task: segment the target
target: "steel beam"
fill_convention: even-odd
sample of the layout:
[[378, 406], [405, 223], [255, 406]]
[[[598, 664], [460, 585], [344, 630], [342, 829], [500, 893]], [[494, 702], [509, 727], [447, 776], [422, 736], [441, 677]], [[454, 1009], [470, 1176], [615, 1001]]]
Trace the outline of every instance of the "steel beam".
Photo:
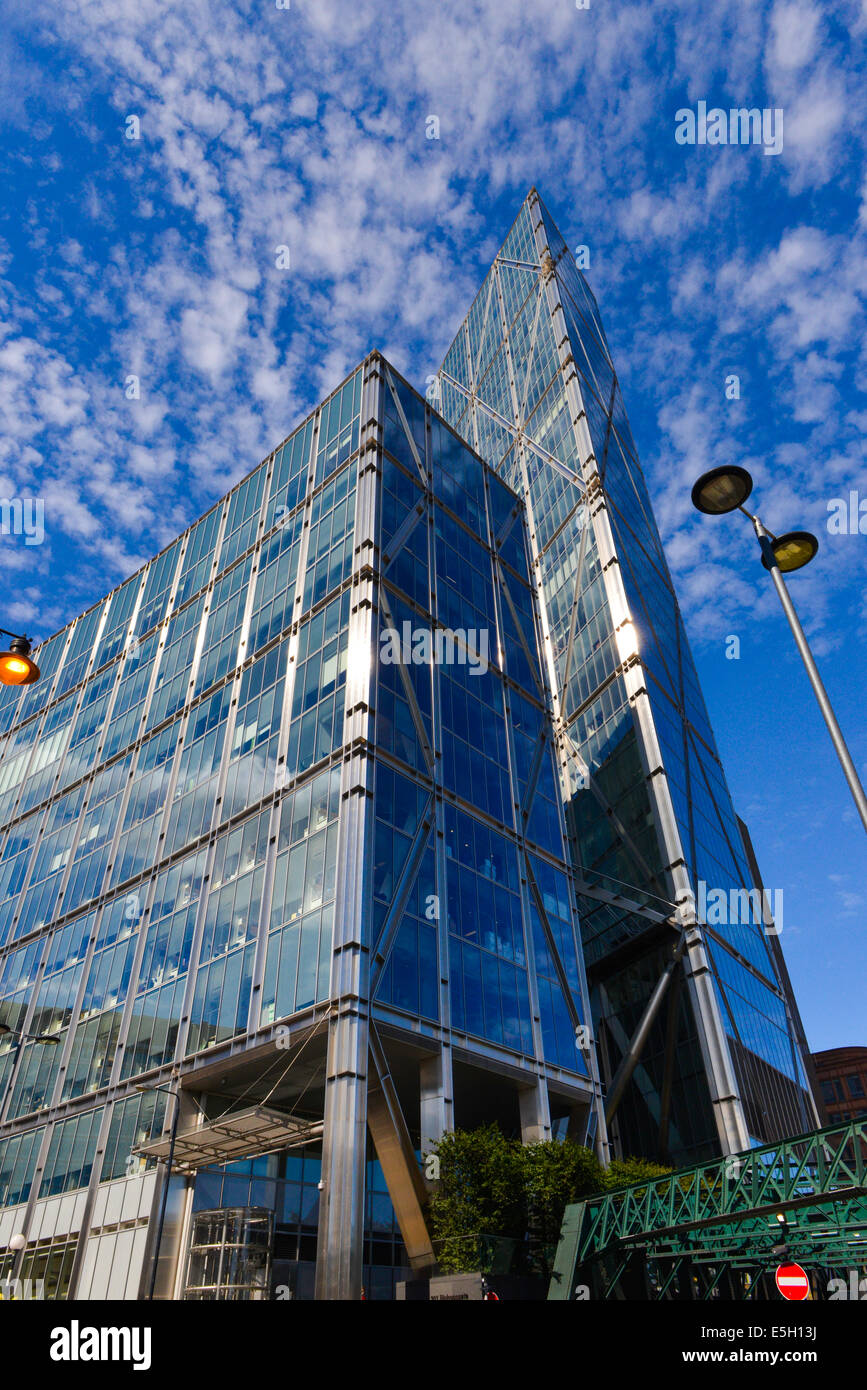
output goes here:
[[425, 1220], [424, 1210], [428, 1195], [384, 1051], [375, 1027], [371, 1022], [369, 1031], [370, 1067], [367, 1106], [367, 1121], [393, 1206], [411, 1268], [417, 1274], [430, 1273], [435, 1262], [433, 1248]]
[[644, 1012], [609, 1088], [605, 1110], [606, 1124], [610, 1123], [635, 1069], [666, 994], [673, 974], [686, 949], [686, 937], [682, 935], [670, 959], [655, 986]]

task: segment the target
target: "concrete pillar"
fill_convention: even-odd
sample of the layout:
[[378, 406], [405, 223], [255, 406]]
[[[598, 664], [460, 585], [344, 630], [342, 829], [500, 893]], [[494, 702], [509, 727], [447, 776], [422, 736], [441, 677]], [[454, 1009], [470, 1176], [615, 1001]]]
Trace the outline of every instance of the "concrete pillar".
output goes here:
[[454, 1127], [454, 1110], [450, 1058], [450, 1048], [444, 1047], [434, 1056], [423, 1059], [419, 1066], [421, 1152], [423, 1157], [444, 1134], [452, 1131]]
[[375, 560], [381, 396], [378, 360], [369, 359], [364, 368], [361, 410], [362, 431], [356, 494], [354, 576], [348, 634], [349, 653], [345, 694], [344, 745], [330, 991], [332, 1006], [328, 1038], [315, 1297], [324, 1300], [356, 1300], [361, 1298], [367, 1135], [367, 1099], [369, 1048], [372, 816], [374, 722], [371, 697], [374, 658], [375, 588], [371, 567]]
[[329, 1031], [316, 1278], [316, 1298], [323, 1300], [359, 1300], [361, 1295], [362, 1279], [367, 1113], [368, 1022], [366, 1004], [363, 1008], [348, 1001], [329, 1025]]
[[522, 1143], [527, 1144], [548, 1141], [551, 1137], [551, 1123], [547, 1087], [542, 1079], [537, 1077], [534, 1085], [520, 1088], [519, 1093], [519, 1108]]

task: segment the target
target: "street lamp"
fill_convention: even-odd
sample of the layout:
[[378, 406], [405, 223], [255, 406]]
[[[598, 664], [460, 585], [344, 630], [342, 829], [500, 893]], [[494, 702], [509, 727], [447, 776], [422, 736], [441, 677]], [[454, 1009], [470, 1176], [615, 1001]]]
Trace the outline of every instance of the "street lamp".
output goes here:
[[164, 1226], [180, 1108], [178, 1091], [169, 1085], [149, 1085], [142, 1083], [137, 1083], [134, 1088], [141, 1093], [164, 1091], [175, 1098], [175, 1106], [170, 1138], [170, 1142], [165, 1179], [161, 1196], [160, 1211], [154, 1251], [148, 1301], [153, 1301], [154, 1297], [157, 1277], [159, 1256]]
[[778, 1258], [783, 1258], [788, 1256], [789, 1252], [788, 1244], [789, 1240], [789, 1229], [786, 1214], [781, 1212], [776, 1215], [781, 1243], [772, 1245], [771, 1253]]
[[741, 507], [752, 491], [752, 479], [747, 470], [737, 466], [715, 468], [701, 476], [692, 489], [692, 500], [695, 507], [706, 514], [715, 515], [723, 514]]
[[13, 633], [1, 628], [0, 633], [9, 636], [13, 639], [9, 645], [9, 649], [0, 653], [0, 684], [11, 686], [19, 686], [31, 684], [40, 678], [40, 669], [30, 657], [31, 643], [26, 636]]
[[2, 1111], [6, 1095], [10, 1093], [15, 1082], [22, 1044], [29, 1041], [40, 1045], [57, 1046], [60, 1041], [60, 1037], [55, 1035], [41, 1034], [33, 1034], [14, 1029], [8, 1025], [0, 1023], [0, 1037], [10, 1037], [14, 1039], [12, 1050], [15, 1054], [2, 1100], [0, 1100], [0, 1113]]
[[41, 1034], [33, 1034], [14, 1029], [8, 1025], [0, 1023], [0, 1037], [10, 1037], [15, 1040], [13, 1044], [14, 1057], [3, 1099], [0, 1103], [0, 1111], [2, 1111], [5, 1095], [10, 1093], [15, 1081], [22, 1043], [29, 1041], [40, 1045], [57, 1046], [60, 1041], [60, 1037], [56, 1035]]
[[16, 1037], [20, 1040], [16, 1046], [20, 1046], [20, 1041], [33, 1041], [41, 1044], [54, 1046], [58, 1045], [60, 1040], [58, 1036], [43, 1034], [34, 1034], [24, 1033], [17, 1030], [13, 1030], [10, 1026], [4, 1024], [0, 1024], [0, 1036], [12, 1035]]
[[818, 539], [809, 532], [795, 531], [778, 537], [767, 531], [758, 516], [747, 511], [743, 504], [752, 492], [752, 478], [746, 469], [732, 465], [713, 469], [701, 476], [694, 485], [691, 494], [693, 505], [706, 515], [719, 515], [739, 510], [751, 520], [760, 547], [763, 565], [770, 573], [810, 680], [815, 695], [862, 822], [867, 831], [867, 799], [817, 668], [784, 580], [783, 573], [792, 573], [808, 564], [818, 552]]

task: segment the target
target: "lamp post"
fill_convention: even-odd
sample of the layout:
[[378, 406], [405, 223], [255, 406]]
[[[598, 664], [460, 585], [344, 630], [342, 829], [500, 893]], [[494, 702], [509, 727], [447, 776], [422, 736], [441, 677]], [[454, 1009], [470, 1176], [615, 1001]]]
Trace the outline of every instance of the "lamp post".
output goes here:
[[161, 1196], [160, 1209], [148, 1296], [148, 1301], [153, 1301], [154, 1297], [157, 1277], [159, 1256], [164, 1226], [180, 1108], [179, 1094], [176, 1088], [166, 1085], [155, 1085], [137, 1084], [135, 1089], [143, 1093], [165, 1091], [175, 1099], [175, 1105], [170, 1137], [170, 1142], [165, 1179]]
[[809, 563], [818, 551], [818, 540], [810, 532], [796, 531], [776, 537], [765, 528], [758, 516], [747, 511], [744, 505], [752, 490], [752, 479], [747, 470], [737, 466], [725, 466], [711, 470], [700, 477], [694, 485], [691, 494], [693, 505], [705, 515], [719, 515], [738, 510], [751, 520], [761, 550], [763, 566], [769, 571], [811, 683], [813, 690], [865, 830], [867, 830], [867, 799], [784, 580], [782, 574], [794, 572]]
[[[8, 1025], [0, 1023], [0, 1037], [14, 1037], [13, 1049], [15, 1055], [3, 1099], [5, 1103], [5, 1095], [10, 1092], [15, 1080], [16, 1073], [19, 1062], [22, 1043], [28, 1041], [47, 1046], [57, 1046], [60, 1041], [59, 1036], [44, 1034], [33, 1034], [14, 1029]], [[2, 1103], [0, 1103], [0, 1110], [2, 1110]]]
[[0, 633], [12, 638], [8, 650], [0, 652], [0, 684], [11, 686], [19, 686], [31, 684], [40, 678], [40, 669], [30, 657], [31, 643], [26, 636], [0, 628]]

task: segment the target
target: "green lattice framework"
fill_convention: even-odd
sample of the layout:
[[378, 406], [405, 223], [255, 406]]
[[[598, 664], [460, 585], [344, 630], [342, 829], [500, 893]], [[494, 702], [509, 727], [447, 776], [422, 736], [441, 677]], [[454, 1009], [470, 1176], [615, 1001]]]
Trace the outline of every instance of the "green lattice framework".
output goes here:
[[719, 1281], [723, 1268], [747, 1269], [780, 1263], [782, 1245], [787, 1258], [807, 1266], [859, 1268], [867, 1259], [867, 1121], [828, 1128], [711, 1163], [680, 1170], [661, 1180], [627, 1187], [566, 1208], [548, 1299], [573, 1299], [576, 1285], [590, 1277], [595, 1262], [606, 1261], [603, 1297], [616, 1297], [618, 1282], [640, 1254], [647, 1264], [669, 1265], [668, 1276], [648, 1282], [648, 1297], [664, 1297], [678, 1262], [715, 1266], [715, 1276], [704, 1297]]

